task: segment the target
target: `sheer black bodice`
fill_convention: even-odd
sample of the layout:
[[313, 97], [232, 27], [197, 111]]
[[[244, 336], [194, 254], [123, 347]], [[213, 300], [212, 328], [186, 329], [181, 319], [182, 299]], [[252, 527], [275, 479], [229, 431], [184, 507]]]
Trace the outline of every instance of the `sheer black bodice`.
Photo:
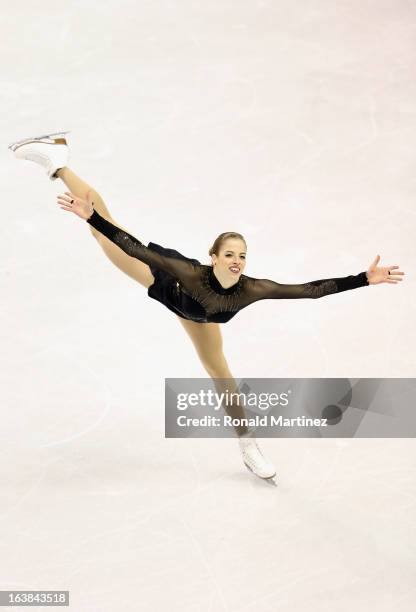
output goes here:
[[241, 309], [259, 300], [266, 299], [283, 299], [316, 298], [368, 285], [366, 272], [345, 277], [316, 280], [301, 284], [282, 284], [266, 279], [257, 279], [241, 274], [237, 283], [228, 288], [222, 287], [215, 275], [212, 266], [202, 264], [197, 260], [186, 257], [173, 249], [168, 249], [153, 243], [146, 246], [134, 237], [105, 219], [95, 210], [87, 222], [108, 238], [130, 256], [138, 259], [149, 266], [156, 281], [148, 289], [149, 296], [161, 302], [168, 308], [183, 318], [199, 322], [213, 322], [224, 323], [231, 319]]

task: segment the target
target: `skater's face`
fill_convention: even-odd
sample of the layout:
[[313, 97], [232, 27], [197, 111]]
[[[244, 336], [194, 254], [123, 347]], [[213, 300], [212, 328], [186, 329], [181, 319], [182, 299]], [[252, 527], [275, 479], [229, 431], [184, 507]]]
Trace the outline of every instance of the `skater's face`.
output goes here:
[[224, 278], [234, 279], [238, 279], [244, 270], [246, 263], [246, 246], [245, 242], [238, 238], [228, 238], [223, 243], [219, 251], [218, 255], [214, 254], [212, 256], [212, 261], [217, 273], [221, 274]]

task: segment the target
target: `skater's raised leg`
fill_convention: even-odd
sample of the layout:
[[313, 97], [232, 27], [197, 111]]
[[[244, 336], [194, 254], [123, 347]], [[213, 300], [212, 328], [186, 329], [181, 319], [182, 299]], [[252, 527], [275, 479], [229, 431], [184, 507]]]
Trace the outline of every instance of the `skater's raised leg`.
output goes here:
[[[115, 221], [111, 216], [109, 211], [101, 197], [90, 185], [81, 179], [68, 167], [69, 149], [66, 137], [67, 132], [62, 132], [29, 138], [10, 144], [9, 148], [17, 158], [34, 162], [44, 168], [49, 179], [55, 182], [59, 177], [76, 197], [92, 201], [97, 212], [109, 221], [124, 231], [128, 231]], [[88, 224], [89, 229], [95, 237], [109, 259], [120, 269], [129, 276], [147, 288], [154, 282], [154, 278], [148, 266], [144, 263], [124, 252], [107, 238]]]
[[[88, 225], [92, 233], [109, 259], [120, 269], [129, 276], [147, 288], [154, 282], [154, 278], [148, 266], [137, 259], [130, 256], [123, 251], [116, 245], [90, 225]], [[56, 172], [56, 176], [62, 180], [68, 188], [68, 190], [76, 196], [93, 203], [94, 209], [103, 217], [124, 231], [129, 231], [113, 219], [107, 207], [99, 193], [67, 167], [63, 167]]]

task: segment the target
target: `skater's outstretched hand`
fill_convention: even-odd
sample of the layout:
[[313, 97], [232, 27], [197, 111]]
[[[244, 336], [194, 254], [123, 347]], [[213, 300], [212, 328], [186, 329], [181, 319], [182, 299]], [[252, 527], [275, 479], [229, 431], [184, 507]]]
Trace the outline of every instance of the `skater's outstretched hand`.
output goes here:
[[57, 201], [61, 209], [69, 211], [74, 213], [78, 216], [85, 220], [89, 219], [94, 211], [92, 203], [76, 196], [70, 192], [65, 192], [65, 195], [57, 195]]
[[[406, 273], [398, 271], [399, 265], [385, 267], [377, 266], [380, 260], [380, 255], [377, 255], [373, 263], [372, 263], [367, 271], [367, 277], [370, 284], [378, 284], [384, 282], [392, 284], [397, 284], [397, 282], [404, 280], [400, 277]], [[398, 270], [394, 272], [393, 270]]]

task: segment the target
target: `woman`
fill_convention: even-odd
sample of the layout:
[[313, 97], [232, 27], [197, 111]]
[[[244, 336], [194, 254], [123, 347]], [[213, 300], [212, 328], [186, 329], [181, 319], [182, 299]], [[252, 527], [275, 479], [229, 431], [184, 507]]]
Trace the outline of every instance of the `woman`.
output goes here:
[[[373, 284], [385, 283], [396, 284], [404, 273], [397, 270], [399, 266], [377, 267], [380, 260], [379, 254], [367, 271], [354, 276], [319, 280], [295, 285], [280, 284], [267, 279], [257, 279], [244, 275], [247, 248], [244, 238], [236, 232], [227, 232], [218, 236], [209, 252], [213, 266], [201, 265], [198, 260], [187, 258], [174, 249], [167, 249], [151, 242], [147, 247], [114, 221], [100, 195], [68, 168], [69, 151], [64, 132], [22, 140], [9, 146], [17, 158], [31, 160], [43, 166], [51, 180], [61, 179], [70, 190], [57, 198], [60, 207], [75, 214], [88, 222], [91, 231], [107, 256], [116, 266], [147, 289], [148, 295], [173, 311], [193, 342], [202, 364], [219, 391], [237, 390], [222, 349], [222, 339], [219, 323], [226, 323], [241, 309], [261, 299], [282, 299], [315, 298]], [[274, 466], [263, 457], [252, 434], [245, 425], [235, 427], [245, 465], [257, 476], [273, 482], [276, 474]], [[232, 417], [244, 418], [244, 410], [238, 404], [225, 408]]]

